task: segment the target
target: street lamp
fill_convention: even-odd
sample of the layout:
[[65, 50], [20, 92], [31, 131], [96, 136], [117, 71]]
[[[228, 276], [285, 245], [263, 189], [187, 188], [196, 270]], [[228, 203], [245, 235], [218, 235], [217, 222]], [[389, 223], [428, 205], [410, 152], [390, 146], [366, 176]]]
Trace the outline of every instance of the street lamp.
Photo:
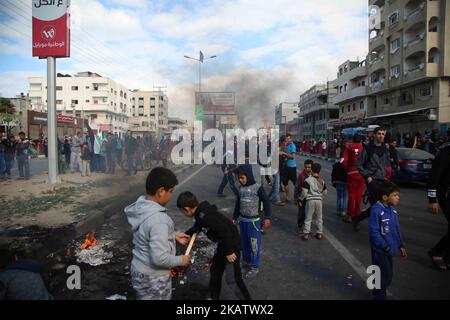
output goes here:
[[218, 57], [215, 55], [211, 56], [207, 58], [205, 58], [201, 50], [199, 53], [199, 59], [195, 58], [185, 55], [184, 56], [185, 58], [194, 60], [199, 62], [199, 92], [201, 92], [201, 63], [202, 63], [206, 60], [212, 59]]

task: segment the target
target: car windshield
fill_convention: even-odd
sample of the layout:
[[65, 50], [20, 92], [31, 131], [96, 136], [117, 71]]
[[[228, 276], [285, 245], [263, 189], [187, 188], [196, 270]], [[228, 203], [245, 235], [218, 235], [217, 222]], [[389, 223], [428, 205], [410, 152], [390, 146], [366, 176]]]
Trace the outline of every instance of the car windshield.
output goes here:
[[434, 157], [433, 155], [427, 152], [420, 149], [410, 148], [398, 148], [397, 151], [399, 155], [400, 158], [405, 159], [420, 160], [424, 160], [433, 159]]

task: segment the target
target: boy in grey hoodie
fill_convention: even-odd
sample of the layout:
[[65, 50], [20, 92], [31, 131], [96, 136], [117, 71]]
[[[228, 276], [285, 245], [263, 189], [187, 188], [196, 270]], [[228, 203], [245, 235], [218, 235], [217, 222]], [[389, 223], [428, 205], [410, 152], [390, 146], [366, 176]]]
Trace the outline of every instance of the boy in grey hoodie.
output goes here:
[[311, 229], [311, 224], [315, 214], [315, 222], [317, 229], [316, 238], [320, 240], [323, 238], [323, 228], [322, 211], [323, 197], [327, 192], [327, 188], [325, 183], [323, 179], [319, 176], [321, 169], [321, 165], [318, 163], [314, 163], [312, 166], [312, 175], [306, 179], [304, 183], [302, 188], [302, 192], [300, 198], [301, 201], [306, 201], [305, 212], [305, 219], [303, 227], [303, 233], [302, 240], [308, 240]]
[[183, 255], [176, 256], [176, 245], [175, 240], [184, 245], [190, 240], [190, 236], [183, 233], [175, 233], [173, 220], [167, 215], [165, 207], [170, 200], [174, 188], [178, 182], [176, 176], [168, 168], [157, 167], [150, 172], [146, 180], [146, 196], [140, 196], [135, 203], [128, 206], [124, 210], [133, 232], [133, 258], [131, 264], [132, 287], [136, 290], [138, 300], [171, 300], [172, 286], [170, 269], [179, 266], [187, 266], [190, 260], [189, 256]]

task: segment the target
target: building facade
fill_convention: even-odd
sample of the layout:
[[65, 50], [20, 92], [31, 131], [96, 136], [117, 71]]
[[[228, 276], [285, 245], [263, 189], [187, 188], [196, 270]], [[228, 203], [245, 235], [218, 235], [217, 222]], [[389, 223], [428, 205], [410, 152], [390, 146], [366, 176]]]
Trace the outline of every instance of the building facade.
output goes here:
[[[80, 72], [73, 76], [58, 74], [56, 82], [56, 108], [57, 114], [67, 115], [87, 119], [90, 127], [94, 130], [109, 131], [121, 136], [129, 129], [129, 121], [132, 115], [131, 102], [131, 95], [127, 88], [111, 79], [103, 77], [95, 73], [89, 72]], [[47, 112], [47, 81], [45, 77], [29, 77], [29, 93], [31, 108], [32, 111]]]
[[179, 129], [185, 129], [187, 126], [187, 120], [182, 119], [177, 117], [170, 117], [168, 118], [168, 122], [169, 132], [171, 133], [176, 130]]
[[352, 61], [348, 60], [339, 66], [336, 80], [332, 81], [332, 86], [336, 91], [336, 95], [332, 98], [331, 102], [338, 106], [339, 114], [339, 121], [332, 121], [333, 126], [336, 128], [340, 128], [352, 126], [359, 126], [363, 124], [369, 102], [368, 93], [368, 88], [367, 67], [366, 60], [360, 61]]
[[299, 115], [301, 119], [300, 139], [307, 140], [329, 139], [332, 134], [332, 127], [328, 126], [329, 119], [339, 119], [339, 111], [338, 107], [332, 103], [332, 99], [336, 96], [337, 92], [330, 82], [324, 85], [315, 85], [300, 95], [299, 108], [300, 108]]
[[386, 125], [399, 133], [412, 133], [435, 129], [445, 131], [450, 122], [450, 0], [435, 0], [431, 1], [417, 0], [370, 0], [369, 5], [374, 15], [378, 15], [380, 22], [370, 27], [369, 33], [368, 78], [369, 84], [368, 95], [367, 120]]
[[289, 122], [299, 117], [299, 108], [298, 103], [284, 102], [283, 102], [276, 106], [275, 107], [275, 124], [279, 127], [280, 133], [280, 135], [285, 135], [288, 131], [287, 127]]
[[168, 118], [168, 97], [163, 91], [146, 91], [134, 90], [131, 92], [132, 100], [132, 118], [130, 121], [130, 130], [143, 132], [148, 131], [157, 133], [159, 136], [169, 134]]

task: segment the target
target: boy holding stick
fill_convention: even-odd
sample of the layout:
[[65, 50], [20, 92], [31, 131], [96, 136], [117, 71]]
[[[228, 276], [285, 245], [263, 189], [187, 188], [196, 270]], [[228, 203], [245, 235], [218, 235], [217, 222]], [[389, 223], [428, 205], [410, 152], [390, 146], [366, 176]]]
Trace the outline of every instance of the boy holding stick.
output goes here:
[[[225, 272], [227, 285], [232, 289], [238, 299], [252, 300], [243, 280], [240, 265], [240, 257], [241, 243], [239, 234], [237, 228], [230, 219], [219, 213], [216, 206], [210, 204], [206, 201], [199, 203], [195, 195], [188, 191], [180, 194], [177, 201], [177, 206], [184, 215], [191, 218], [195, 217], [195, 222], [194, 226], [184, 233], [193, 237], [197, 234], [206, 229], [206, 234], [209, 239], [218, 243], [217, 250], [213, 258], [210, 270], [211, 275], [210, 282], [210, 291], [212, 299], [219, 299], [223, 274]], [[192, 240], [188, 249], [192, 247], [193, 242]], [[190, 255], [188, 250], [185, 255]]]

